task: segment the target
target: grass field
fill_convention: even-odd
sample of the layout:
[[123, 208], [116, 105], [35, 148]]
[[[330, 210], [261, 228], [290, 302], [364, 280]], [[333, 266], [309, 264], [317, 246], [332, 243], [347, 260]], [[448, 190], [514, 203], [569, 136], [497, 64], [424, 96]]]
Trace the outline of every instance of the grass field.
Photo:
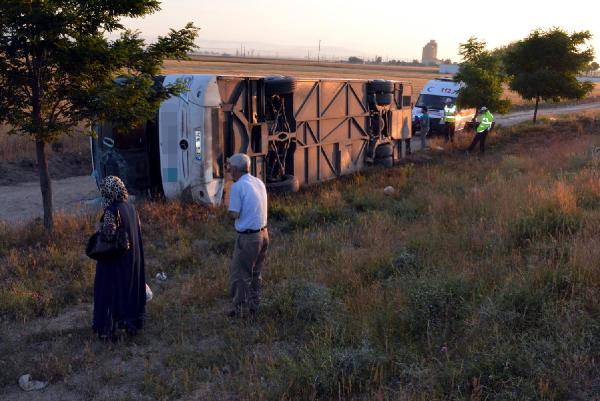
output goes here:
[[[146, 331], [133, 341], [108, 345], [97, 342], [89, 330], [94, 264], [83, 256], [83, 245], [97, 217], [59, 217], [56, 234], [47, 239], [36, 222], [22, 228], [0, 226], [0, 391], [10, 401], [20, 399], [13, 383], [26, 371], [51, 382], [45, 396], [63, 400], [444, 400], [596, 400], [600, 390], [600, 282], [598, 237], [600, 233], [600, 125], [596, 116], [576, 120], [543, 121], [536, 126], [526, 124], [494, 133], [487, 156], [466, 158], [459, 150], [448, 149], [391, 169], [375, 169], [309, 189], [295, 195], [270, 199], [271, 250], [266, 268], [263, 310], [256, 320], [233, 321], [226, 318], [228, 267], [235, 235], [223, 208], [211, 211], [195, 205], [139, 203], [147, 257], [147, 276], [156, 298], [149, 304]], [[157, 284], [150, 278], [163, 269], [170, 278], [166, 284]], [[396, 188], [393, 197], [382, 194], [387, 184]], [[462, 147], [470, 138], [460, 137]]]

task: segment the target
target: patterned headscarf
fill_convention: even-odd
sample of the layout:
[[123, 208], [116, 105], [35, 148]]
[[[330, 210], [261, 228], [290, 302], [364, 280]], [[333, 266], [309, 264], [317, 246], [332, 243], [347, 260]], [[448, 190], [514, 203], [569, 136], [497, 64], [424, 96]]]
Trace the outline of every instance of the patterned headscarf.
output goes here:
[[128, 198], [128, 193], [124, 183], [119, 177], [115, 176], [106, 176], [102, 181], [100, 185], [100, 190], [102, 197], [102, 203], [104, 207], [108, 207], [111, 204], [116, 201], [126, 201]]

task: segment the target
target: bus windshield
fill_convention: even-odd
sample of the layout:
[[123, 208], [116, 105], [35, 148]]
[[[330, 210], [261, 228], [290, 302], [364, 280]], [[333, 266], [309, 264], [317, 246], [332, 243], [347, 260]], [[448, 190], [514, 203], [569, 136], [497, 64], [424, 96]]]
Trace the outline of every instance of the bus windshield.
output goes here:
[[421, 94], [419, 97], [415, 106], [418, 107], [422, 107], [426, 106], [429, 109], [436, 109], [443, 110], [448, 98], [450, 101], [450, 106], [455, 105], [455, 99], [451, 97], [442, 96], [425, 94]]
[[123, 150], [132, 150], [145, 149], [146, 143], [146, 124], [141, 124], [130, 130], [121, 130], [113, 129], [112, 134], [115, 144], [115, 148]]

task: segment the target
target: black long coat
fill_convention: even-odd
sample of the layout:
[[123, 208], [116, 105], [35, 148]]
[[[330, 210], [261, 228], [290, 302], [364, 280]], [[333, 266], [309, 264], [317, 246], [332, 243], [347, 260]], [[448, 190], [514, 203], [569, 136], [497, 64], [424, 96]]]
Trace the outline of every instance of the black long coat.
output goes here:
[[[97, 262], [94, 286], [94, 297], [93, 330], [101, 336], [112, 336], [117, 328], [122, 328], [135, 332], [143, 327], [146, 300], [144, 255], [141, 232], [138, 215], [133, 205], [125, 201], [116, 201], [105, 209], [105, 213], [110, 212], [115, 217], [118, 209], [121, 219], [121, 223], [129, 234], [130, 250], [123, 256], [109, 260]], [[103, 229], [107, 228], [103, 221]]]

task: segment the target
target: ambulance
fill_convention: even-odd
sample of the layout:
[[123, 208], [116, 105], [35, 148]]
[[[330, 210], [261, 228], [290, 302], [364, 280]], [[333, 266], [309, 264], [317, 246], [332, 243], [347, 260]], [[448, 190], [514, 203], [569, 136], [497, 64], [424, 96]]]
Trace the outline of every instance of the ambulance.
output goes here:
[[[455, 105], [459, 89], [465, 85], [462, 83], [456, 82], [452, 79], [448, 78], [437, 78], [427, 82], [420, 94], [412, 110], [412, 116], [413, 128], [417, 129], [415, 123], [422, 114], [422, 107], [426, 106], [430, 117], [430, 132], [444, 133], [444, 107], [448, 98], [450, 101], [450, 105]], [[475, 108], [457, 109], [456, 124], [455, 131], [463, 130], [467, 124], [474, 119], [476, 112]]]

